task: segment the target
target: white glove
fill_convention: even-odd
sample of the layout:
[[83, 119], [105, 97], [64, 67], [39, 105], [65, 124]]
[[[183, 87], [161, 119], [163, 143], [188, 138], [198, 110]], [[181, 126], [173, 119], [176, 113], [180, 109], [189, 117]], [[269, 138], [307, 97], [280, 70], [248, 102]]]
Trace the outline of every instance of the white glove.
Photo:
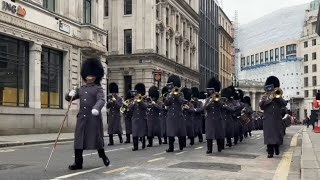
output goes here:
[[74, 97], [76, 95], [76, 91], [75, 90], [71, 90], [69, 93], [69, 94], [70, 97]]
[[97, 116], [99, 115], [99, 111], [95, 109], [92, 109], [92, 115]]

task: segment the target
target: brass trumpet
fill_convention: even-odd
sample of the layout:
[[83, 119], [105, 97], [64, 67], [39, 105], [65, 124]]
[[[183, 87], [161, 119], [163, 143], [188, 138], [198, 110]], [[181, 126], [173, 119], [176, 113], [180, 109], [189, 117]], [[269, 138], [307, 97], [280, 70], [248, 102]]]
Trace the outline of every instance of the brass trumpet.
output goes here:
[[143, 96], [140, 94], [139, 94], [135, 96], [134, 101], [138, 103], [140, 103], [142, 100], [143, 102], [143, 100], [146, 96], [147, 95]]
[[217, 92], [216, 92], [212, 94], [211, 97], [211, 101], [215, 101], [216, 102], [220, 100], [221, 99], [221, 95]]
[[283, 92], [281, 88], [275, 88], [273, 92], [272, 93], [273, 98], [277, 99], [282, 97], [283, 93]]
[[177, 87], [174, 87], [171, 91], [171, 92], [173, 95], [177, 95], [180, 94], [181, 89]]
[[125, 113], [128, 109], [129, 104], [133, 102], [131, 101], [134, 99], [129, 99], [123, 102], [121, 107], [120, 110], [121, 113]]

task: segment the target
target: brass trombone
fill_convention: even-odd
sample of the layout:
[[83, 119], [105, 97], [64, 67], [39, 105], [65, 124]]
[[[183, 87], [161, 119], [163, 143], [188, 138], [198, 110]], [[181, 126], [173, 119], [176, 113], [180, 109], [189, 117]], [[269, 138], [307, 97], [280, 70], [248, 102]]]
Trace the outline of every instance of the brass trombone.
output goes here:
[[144, 99], [146, 96], [147, 95], [141, 96], [143, 95], [139, 94], [135, 96], [134, 101], [138, 103], [139, 103], [144, 100]]
[[282, 97], [283, 93], [283, 92], [281, 88], [275, 88], [273, 92], [272, 93], [273, 98], [277, 99]]

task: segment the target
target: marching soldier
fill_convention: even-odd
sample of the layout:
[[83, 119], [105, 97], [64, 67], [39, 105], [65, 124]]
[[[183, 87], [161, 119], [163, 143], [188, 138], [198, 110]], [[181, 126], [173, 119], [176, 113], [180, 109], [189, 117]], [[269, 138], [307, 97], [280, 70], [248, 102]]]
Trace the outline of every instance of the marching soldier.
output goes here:
[[251, 131], [253, 130], [254, 124], [252, 117], [253, 111], [251, 105], [251, 98], [247, 96], [246, 95], [243, 99], [243, 104], [244, 102], [245, 107], [243, 111], [249, 119], [249, 121], [244, 127], [244, 136], [247, 137], [248, 137], [248, 133], [250, 137], [251, 135], [252, 137]]
[[239, 95], [235, 97], [238, 97], [234, 100], [237, 100], [237, 104], [239, 104], [240, 116], [238, 116], [239, 128], [239, 138], [240, 142], [242, 142], [244, 137], [244, 133], [246, 129], [246, 125], [245, 124], [241, 124], [240, 121], [241, 114], [244, 108], [245, 108], [245, 104], [243, 102], [244, 93], [241, 89], [237, 89], [237, 94]]
[[191, 146], [194, 145], [194, 139], [195, 135], [194, 126], [194, 110], [193, 103], [189, 102], [191, 101], [191, 90], [188, 88], [184, 88], [181, 90], [184, 95], [185, 100], [186, 100], [184, 105], [183, 106], [183, 113], [184, 119], [186, 123], [186, 129], [187, 135], [190, 140], [190, 144]]
[[144, 97], [145, 93], [145, 85], [141, 83], [136, 84], [135, 89], [137, 94], [134, 99], [134, 102], [129, 104], [129, 111], [132, 111], [132, 126], [133, 146], [133, 151], [137, 151], [138, 150], [138, 146], [139, 138], [143, 139], [142, 140], [142, 149], [144, 149], [146, 144], [145, 139], [146, 134], [147, 136], [147, 111], [148, 105], [145, 101]]
[[120, 143], [123, 143], [122, 135], [121, 118], [120, 113], [120, 109], [122, 105], [122, 98], [118, 96], [118, 85], [115, 83], [110, 83], [109, 86], [109, 93], [111, 93], [111, 94], [108, 99], [107, 105], [107, 109], [110, 111], [107, 114], [108, 119], [108, 123], [109, 145], [110, 146], [114, 145], [113, 134], [117, 134], [119, 137]]
[[76, 124], [74, 144], [75, 160], [74, 164], [69, 166], [69, 169], [72, 170], [82, 169], [83, 159], [83, 150], [93, 150], [97, 149], [100, 159], [101, 157], [105, 166], [109, 166], [110, 162], [104, 151], [104, 138], [103, 123], [102, 119], [101, 110], [105, 103], [105, 96], [102, 88], [100, 82], [104, 74], [103, 67], [101, 63], [98, 59], [87, 59], [83, 64], [81, 70], [81, 75], [83, 79], [86, 84], [82, 86], [77, 90], [73, 90], [67, 94], [66, 93], [65, 100], [70, 101], [73, 96], [73, 100], [80, 99], [80, 107], [79, 112], [77, 116], [77, 124]]
[[167, 111], [168, 113], [167, 106], [166, 107], [164, 103], [163, 103], [166, 97], [167, 97], [168, 89], [167, 87], [163, 87], [162, 90], [162, 99], [161, 97], [162, 104], [161, 121], [161, 126], [162, 136], [164, 139], [163, 144], [167, 144], [167, 140], [166, 127]]
[[200, 94], [199, 89], [197, 87], [193, 87], [191, 88], [192, 94], [192, 102], [195, 110], [194, 117], [194, 121], [193, 119], [194, 125], [194, 129], [195, 137], [198, 137], [200, 143], [203, 142], [203, 138], [202, 123], [203, 115], [202, 115], [204, 112], [200, 110], [203, 110], [202, 105], [203, 107], [203, 103], [200, 100], [199, 102]]
[[168, 138], [169, 136], [169, 149], [165, 150], [168, 152], [173, 152], [174, 150], [174, 146], [175, 136], [177, 136], [179, 140], [179, 147], [182, 151], [184, 147], [186, 143], [185, 144], [186, 138], [186, 131], [185, 122], [183, 117], [182, 106], [184, 103], [184, 98], [182, 93], [180, 92], [181, 82], [179, 77], [175, 75], [171, 75], [168, 79], [167, 83], [171, 83], [173, 84], [173, 88], [171, 89], [171, 93], [167, 96], [165, 101], [165, 105], [168, 106], [168, 110], [166, 122], [167, 128], [166, 126], [167, 134]]
[[222, 108], [222, 113], [221, 117], [222, 117], [225, 123], [225, 134], [227, 142], [227, 144], [226, 145], [230, 147], [232, 146], [232, 139], [234, 136], [234, 124], [232, 116], [232, 113], [234, 113], [235, 109], [233, 102], [232, 98], [231, 100], [232, 94], [232, 90], [229, 88], [224, 88], [221, 92], [221, 96], [223, 99], [225, 105], [223, 109]]
[[[131, 139], [130, 137], [132, 133], [132, 111], [131, 111], [127, 108], [125, 112], [124, 113], [125, 126], [126, 134], [126, 140], [125, 142], [126, 144], [131, 142], [130, 139]], [[134, 97], [132, 95], [130, 90], [129, 90], [126, 96], [126, 100], [132, 100]]]
[[231, 86], [228, 88], [232, 89], [233, 94], [232, 96], [232, 100], [235, 110], [233, 114], [232, 115], [233, 120], [234, 124], [234, 145], [237, 145], [240, 135], [240, 126], [241, 126], [239, 117], [241, 116], [241, 112], [242, 108], [241, 104], [239, 100], [240, 98], [239, 91], [235, 90], [234, 86]]
[[224, 123], [221, 117], [222, 107], [223, 106], [221, 102], [220, 101], [219, 95], [220, 87], [221, 86], [220, 81], [216, 80], [215, 78], [211, 78], [207, 85], [208, 95], [209, 96], [206, 100], [205, 104], [204, 105], [204, 109], [206, 112], [206, 128], [207, 150], [207, 154], [213, 153], [212, 152], [213, 140], [216, 139], [217, 143], [218, 152], [221, 152], [223, 148], [224, 144], [225, 134], [225, 130]]
[[149, 95], [151, 99], [151, 101], [149, 104], [149, 111], [147, 117], [148, 139], [148, 143], [147, 147], [152, 147], [153, 145], [153, 140], [154, 136], [158, 137], [159, 143], [160, 146], [162, 144], [161, 133], [161, 115], [162, 105], [160, 101], [158, 101], [159, 97], [159, 92], [157, 87], [153, 86], [149, 88]]
[[268, 158], [272, 158], [274, 154], [279, 155], [280, 151], [279, 150], [279, 145], [281, 144], [282, 140], [282, 134], [281, 130], [282, 126], [282, 118], [281, 114], [282, 108], [286, 106], [287, 102], [280, 96], [276, 97], [275, 93], [275, 88], [279, 88], [280, 86], [280, 82], [278, 78], [274, 76], [269, 76], [271, 77], [268, 77], [265, 84], [265, 88], [266, 92], [262, 97], [259, 104], [261, 109], [264, 110], [264, 119], [265, 117], [263, 124], [264, 142], [267, 146], [268, 156]]

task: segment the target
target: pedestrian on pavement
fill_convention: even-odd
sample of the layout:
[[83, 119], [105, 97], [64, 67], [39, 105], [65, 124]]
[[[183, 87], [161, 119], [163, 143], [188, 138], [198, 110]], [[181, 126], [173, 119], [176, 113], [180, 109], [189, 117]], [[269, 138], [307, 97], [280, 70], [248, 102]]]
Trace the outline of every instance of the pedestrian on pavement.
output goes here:
[[318, 120], [318, 110], [311, 110], [310, 121], [311, 125], [312, 125], [314, 131], [314, 129], [315, 122], [319, 121]]
[[223, 148], [224, 144], [225, 134], [225, 126], [224, 128], [225, 123], [223, 122], [222, 115], [222, 111], [223, 105], [220, 101], [216, 96], [219, 95], [221, 85], [220, 81], [216, 79], [214, 77], [209, 80], [207, 87], [207, 89], [208, 97], [204, 105], [204, 109], [206, 112], [206, 128], [207, 150], [207, 154], [213, 153], [212, 152], [213, 140], [215, 139], [217, 142], [217, 146], [218, 152], [221, 152]]
[[69, 169], [72, 170], [82, 169], [83, 161], [83, 150], [98, 150], [99, 157], [102, 158], [103, 162], [105, 166], [109, 166], [110, 162], [104, 151], [104, 138], [103, 123], [102, 119], [101, 110], [105, 103], [105, 96], [103, 90], [100, 83], [104, 74], [103, 67], [100, 60], [92, 58], [93, 59], [87, 59], [83, 64], [81, 70], [81, 75], [86, 85], [81, 86], [79, 89], [70, 91], [65, 97], [66, 101], [70, 101], [73, 96], [73, 100], [80, 99], [80, 107], [79, 112], [77, 116], [77, 121], [75, 131], [74, 146], [75, 160], [74, 164], [69, 166]]
[[167, 111], [167, 106], [165, 106], [164, 102], [167, 96], [168, 92], [168, 88], [166, 86], [162, 88], [162, 92], [160, 93], [162, 93], [161, 100], [162, 105], [161, 118], [161, 128], [162, 134], [163, 140], [164, 138], [163, 144], [167, 144], [167, 140], [166, 125], [167, 114], [168, 110]]
[[135, 85], [136, 95], [133, 102], [129, 106], [129, 111], [132, 111], [132, 126], [133, 146], [133, 151], [137, 151], [138, 150], [138, 146], [139, 138], [141, 138], [142, 144], [142, 149], [145, 149], [146, 144], [145, 140], [145, 136], [147, 136], [147, 111], [148, 105], [145, 99], [145, 86], [143, 83], [139, 83]]
[[[126, 135], [126, 139], [125, 143], [127, 144], [131, 142], [131, 137], [130, 137], [132, 133], [132, 111], [130, 111], [128, 107], [125, 109], [124, 116], [125, 125]], [[126, 95], [125, 101], [126, 100], [128, 104], [126, 105], [129, 105], [129, 103], [132, 103], [134, 97], [131, 92], [131, 90], [129, 90]]]
[[203, 142], [203, 138], [202, 121], [203, 117], [202, 114], [204, 113], [203, 108], [203, 103], [199, 100], [200, 96], [200, 93], [198, 88], [196, 87], [192, 87], [191, 89], [192, 95], [192, 99], [191, 101], [195, 110], [193, 123], [195, 124], [193, 125], [194, 129], [195, 137], [198, 137], [199, 142], [201, 143]]
[[115, 144], [114, 143], [113, 134], [117, 134], [119, 138], [120, 143], [123, 143], [122, 134], [121, 120], [120, 109], [122, 105], [123, 100], [122, 98], [118, 96], [119, 91], [118, 89], [118, 85], [114, 82], [109, 84], [109, 93], [111, 93], [112, 94], [108, 96], [107, 108], [108, 128], [109, 140], [109, 144], [107, 145], [111, 146]]
[[305, 122], [307, 126], [307, 128], [309, 128], [310, 122], [310, 118], [307, 116], [305, 120]]
[[171, 85], [168, 86], [173, 86], [173, 88], [169, 87], [169, 91], [171, 91], [167, 96], [164, 103], [168, 108], [167, 107], [168, 110], [166, 122], [166, 129], [167, 135], [169, 138], [169, 148], [165, 151], [168, 152], [173, 152], [174, 150], [174, 144], [175, 138], [177, 135], [179, 142], [179, 149], [182, 151], [186, 144], [186, 127], [185, 122], [183, 117], [182, 106], [184, 104], [185, 100], [183, 96], [183, 93], [180, 92], [181, 82], [179, 77], [175, 75], [171, 75], [168, 79], [167, 83]]
[[183, 114], [186, 125], [186, 130], [188, 138], [189, 140], [190, 138], [190, 144], [191, 146], [194, 145], [195, 129], [194, 127], [195, 123], [194, 124], [195, 119], [194, 115], [195, 111], [193, 103], [191, 101], [192, 92], [191, 91], [189, 88], [184, 88], [180, 91], [184, 94], [184, 97], [186, 101], [184, 105], [183, 106]]
[[162, 143], [161, 134], [162, 136], [161, 129], [161, 116], [162, 104], [159, 100], [159, 92], [157, 87], [155, 86], [153, 86], [149, 88], [149, 95], [151, 99], [151, 102], [149, 102], [149, 110], [147, 114], [147, 119], [148, 139], [148, 143], [147, 147], [152, 147], [153, 145], [153, 139], [155, 136], [158, 137], [159, 143], [160, 146]]
[[262, 97], [259, 104], [261, 109], [264, 111], [263, 134], [264, 132], [264, 142], [267, 146], [268, 156], [266, 157], [271, 158], [274, 156], [274, 152], [278, 156], [280, 152], [279, 150], [279, 146], [282, 142], [283, 138], [281, 130], [282, 126], [282, 118], [281, 114], [282, 108], [286, 106], [287, 102], [281, 97], [277, 99], [274, 95], [274, 88], [279, 88], [280, 86], [280, 82], [278, 78], [274, 76], [271, 76], [267, 78], [265, 85], [265, 90], [266, 92]]

